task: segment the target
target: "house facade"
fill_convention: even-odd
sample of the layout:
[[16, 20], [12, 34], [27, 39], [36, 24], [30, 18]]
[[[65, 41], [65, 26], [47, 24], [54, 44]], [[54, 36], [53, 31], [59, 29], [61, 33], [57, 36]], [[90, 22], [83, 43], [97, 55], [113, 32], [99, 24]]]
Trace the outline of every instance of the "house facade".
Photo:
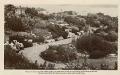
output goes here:
[[16, 15], [21, 15], [21, 14], [25, 15], [25, 12], [26, 8], [24, 7], [18, 6], [20, 7], [17, 7], [15, 11]]

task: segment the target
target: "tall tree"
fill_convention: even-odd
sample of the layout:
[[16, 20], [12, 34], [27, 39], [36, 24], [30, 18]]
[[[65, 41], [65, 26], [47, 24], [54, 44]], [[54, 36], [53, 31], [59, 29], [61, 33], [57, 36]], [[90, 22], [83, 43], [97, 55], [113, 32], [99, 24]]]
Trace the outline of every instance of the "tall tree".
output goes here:
[[27, 8], [25, 11], [25, 13], [32, 17], [37, 16], [38, 15], [38, 11], [34, 8]]
[[8, 20], [9, 20], [13, 17], [15, 16], [15, 11], [16, 7], [15, 6], [11, 4], [7, 4], [6, 6], [5, 4], [4, 11], [5, 20], [4, 18], [5, 22], [5, 27], [4, 25], [6, 31], [7, 28], [8, 30], [9, 28]]
[[6, 6], [5, 4], [5, 14], [4, 12], [5, 16], [8, 16], [8, 13], [10, 17], [11, 15], [15, 14], [15, 11], [16, 7], [15, 6], [11, 4], [7, 4]]

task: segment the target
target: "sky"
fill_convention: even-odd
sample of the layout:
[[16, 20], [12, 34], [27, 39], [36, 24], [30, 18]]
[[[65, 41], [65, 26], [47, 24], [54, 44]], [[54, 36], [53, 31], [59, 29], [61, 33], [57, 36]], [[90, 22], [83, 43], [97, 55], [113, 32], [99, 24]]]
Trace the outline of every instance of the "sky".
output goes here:
[[[114, 17], [118, 16], [118, 7], [115, 5], [79, 5], [75, 4], [77, 5], [67, 4], [60, 4], [62, 5], [58, 4], [42, 4], [38, 5], [39, 4], [35, 5], [22, 5], [20, 6], [28, 7], [43, 8], [47, 10], [47, 11], [51, 13], [54, 12], [58, 12], [62, 10], [63, 11], [74, 11], [81, 15], [86, 15], [88, 13], [99, 13], [100, 12], [106, 14], [104, 15], [109, 15]], [[15, 5], [18, 6], [20, 5]]]

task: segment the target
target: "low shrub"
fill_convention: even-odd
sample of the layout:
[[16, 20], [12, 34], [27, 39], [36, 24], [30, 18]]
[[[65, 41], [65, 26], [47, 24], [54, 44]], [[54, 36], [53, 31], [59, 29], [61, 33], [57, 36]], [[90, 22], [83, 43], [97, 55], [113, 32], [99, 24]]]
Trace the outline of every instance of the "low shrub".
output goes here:
[[33, 46], [33, 43], [31, 42], [23, 42], [24, 48], [31, 47]]
[[11, 36], [9, 37], [9, 41], [12, 42], [13, 40], [17, 40], [17, 41], [22, 43], [24, 41], [24, 37], [22, 36], [16, 35]]
[[64, 27], [61, 27], [57, 25], [50, 25], [49, 24], [48, 29], [52, 34], [52, 37], [55, 38], [57, 38], [61, 36], [65, 39], [67, 39], [68, 34], [64, 29]]
[[54, 62], [59, 61], [64, 62], [68, 62], [77, 58], [77, 56], [74, 49], [72, 48], [70, 48], [65, 45], [61, 45], [59, 46], [50, 46], [49, 49], [48, 49], [45, 51], [41, 52], [40, 56], [44, 59], [50, 61]]
[[72, 26], [72, 33], [75, 33], [77, 36], [77, 32], [79, 32], [79, 28], [74, 26]]
[[39, 64], [41, 65], [39, 66], [41, 70], [55, 70], [55, 64], [49, 63], [46, 62], [46, 60], [43, 64]]
[[25, 48], [28, 47], [32, 47], [33, 46], [32, 42], [24, 41], [24, 39], [28, 39], [29, 37], [22, 36], [16, 35], [8, 37], [11, 39], [8, 41], [12, 42], [13, 40], [17, 40], [18, 42], [23, 43], [23, 44]]
[[33, 42], [42, 42], [43, 43], [45, 39], [44, 38], [43, 36], [39, 36], [35, 38], [34, 37]]
[[110, 31], [106, 37], [105, 35], [105, 38], [107, 41], [114, 42], [118, 40], [118, 34], [114, 31]]
[[88, 58], [92, 58], [96, 59], [101, 57], [105, 57], [108, 53], [103, 52], [99, 50], [94, 50], [96, 51], [92, 51], [90, 54], [90, 57]]
[[83, 51], [87, 52], [90, 56], [90, 58], [101, 58], [106, 56], [111, 53], [114, 49], [114, 46], [109, 42], [105, 40], [103, 40], [105, 39], [101, 37], [93, 34], [94, 35], [85, 35], [78, 39], [77, 38], [76, 44], [75, 44], [78, 51], [79, 52]]

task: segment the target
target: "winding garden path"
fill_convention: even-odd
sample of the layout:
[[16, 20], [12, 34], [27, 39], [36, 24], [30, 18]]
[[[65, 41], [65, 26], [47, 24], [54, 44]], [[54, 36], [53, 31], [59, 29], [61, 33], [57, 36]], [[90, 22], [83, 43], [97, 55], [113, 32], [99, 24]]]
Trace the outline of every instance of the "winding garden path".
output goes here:
[[[36, 59], [37, 61], [38, 66], [39, 65], [44, 63], [46, 61], [39, 56], [41, 52], [46, 51], [44, 50], [48, 49], [49, 45], [55, 45], [68, 44], [72, 42], [72, 38], [68, 38], [70, 39], [66, 39], [58, 41], [45, 44], [39, 45], [37, 44], [32, 47], [26, 48], [25, 49], [21, 51], [24, 57], [28, 59], [31, 63], [35, 63]], [[62, 64], [56, 64], [55, 62], [55, 67], [60, 67], [61, 65], [61, 67], [66, 65]]]

